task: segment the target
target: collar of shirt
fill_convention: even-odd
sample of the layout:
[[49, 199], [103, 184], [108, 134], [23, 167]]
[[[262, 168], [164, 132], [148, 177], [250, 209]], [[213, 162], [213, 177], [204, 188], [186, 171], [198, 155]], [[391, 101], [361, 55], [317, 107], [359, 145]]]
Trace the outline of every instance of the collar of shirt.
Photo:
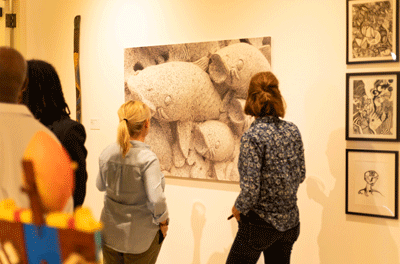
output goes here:
[[0, 113], [13, 114], [24, 115], [33, 117], [32, 113], [31, 113], [27, 107], [27, 106], [20, 104], [4, 103], [0, 103]]
[[280, 121], [281, 120], [277, 117], [273, 116], [263, 116], [265, 117], [260, 117], [256, 118], [254, 122], [253, 121], [252, 125], [255, 125], [259, 123], [275, 123]]
[[146, 148], [150, 149], [150, 146], [147, 144], [143, 142], [135, 140], [130, 140], [130, 142], [133, 148], [134, 147], [139, 147]]

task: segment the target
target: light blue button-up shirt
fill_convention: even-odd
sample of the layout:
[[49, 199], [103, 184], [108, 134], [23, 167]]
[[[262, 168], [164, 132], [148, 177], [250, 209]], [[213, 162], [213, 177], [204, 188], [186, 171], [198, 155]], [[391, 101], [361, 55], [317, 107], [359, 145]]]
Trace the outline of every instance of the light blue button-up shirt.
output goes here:
[[168, 211], [164, 192], [165, 186], [165, 179], [163, 174], [160, 169], [159, 161], [155, 153], [151, 151], [149, 145], [139, 141], [131, 140], [131, 147], [125, 158], [122, 157], [120, 146], [116, 143], [109, 145], [101, 154], [99, 160], [99, 173], [97, 179], [96, 185], [99, 191], [105, 191], [104, 207], [101, 216], [101, 220], [104, 224], [103, 235], [104, 244], [118, 252], [136, 254], [145, 252], [150, 246], [155, 236], [159, 229], [159, 223], [165, 221], [168, 217]]

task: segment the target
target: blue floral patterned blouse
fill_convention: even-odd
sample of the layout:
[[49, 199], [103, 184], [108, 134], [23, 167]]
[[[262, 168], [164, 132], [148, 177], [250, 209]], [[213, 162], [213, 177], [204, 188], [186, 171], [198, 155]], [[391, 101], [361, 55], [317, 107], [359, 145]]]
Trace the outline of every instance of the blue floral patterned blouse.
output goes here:
[[286, 231], [298, 225], [299, 221], [299, 210], [297, 204], [297, 193], [299, 186], [305, 179], [305, 164], [303, 144], [300, 133], [296, 125], [290, 122], [282, 120], [276, 117], [268, 116], [267, 117], [257, 118], [252, 124], [248, 131], [244, 133], [241, 139], [241, 144], [238, 165], [241, 191], [235, 202], [235, 207], [242, 213], [246, 215], [251, 209], [257, 213], [262, 219], [271, 224], [279, 231]]

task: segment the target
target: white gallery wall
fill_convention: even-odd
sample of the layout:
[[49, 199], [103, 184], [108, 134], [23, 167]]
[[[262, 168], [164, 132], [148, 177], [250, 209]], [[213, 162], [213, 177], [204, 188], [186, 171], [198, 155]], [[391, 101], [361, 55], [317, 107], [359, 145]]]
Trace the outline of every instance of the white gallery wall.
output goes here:
[[[75, 15], [81, 15], [81, 77], [83, 112], [82, 117], [87, 133], [88, 165], [89, 181], [85, 205], [91, 208], [96, 217], [100, 216], [104, 196], [94, 187], [98, 169], [98, 157], [103, 148], [116, 139], [117, 109], [124, 101], [124, 48], [145, 46], [268, 36], [272, 36], [272, 69], [280, 81], [280, 87], [288, 105], [286, 119], [295, 122], [301, 130], [305, 146], [307, 178], [300, 188], [298, 197], [301, 216], [301, 234], [293, 249], [292, 262], [305, 264], [330, 263], [400, 263], [400, 228], [398, 220], [349, 215], [345, 215], [345, 148], [389, 149], [399, 150], [399, 143], [345, 142], [345, 75], [349, 72], [400, 70], [400, 63], [375, 64], [352, 66], [346, 66], [346, 0], [228, 0], [84, 0], [27, 0], [20, 4], [19, 13], [22, 22], [17, 28], [18, 48], [28, 58], [44, 59], [53, 64], [59, 72], [67, 101], [75, 117], [75, 95], [73, 57], [73, 24]], [[166, 193], [170, 211], [171, 222], [168, 236], [163, 246], [157, 263], [176, 263], [213, 264], [224, 263], [237, 229], [237, 225], [234, 220], [226, 221], [239, 190], [239, 184], [167, 178]], [[99, 120], [100, 130], [91, 130], [92, 120]]]

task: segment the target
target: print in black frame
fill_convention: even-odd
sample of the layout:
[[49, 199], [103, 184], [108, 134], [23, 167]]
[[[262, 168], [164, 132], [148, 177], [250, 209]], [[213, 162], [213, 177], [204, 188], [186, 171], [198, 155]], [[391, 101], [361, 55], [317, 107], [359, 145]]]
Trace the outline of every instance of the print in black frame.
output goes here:
[[399, 123], [398, 105], [399, 99], [399, 84], [400, 72], [372, 72], [368, 73], [346, 73], [346, 140], [388, 141], [399, 141], [399, 131], [398, 127]]
[[346, 64], [372, 63], [399, 62], [399, 24], [398, 20], [399, 14], [399, 0], [347, 0], [347, 9], [346, 20], [347, 24], [346, 45]]
[[398, 219], [398, 151], [384, 151], [374, 150], [352, 149], [346, 149], [346, 214]]

